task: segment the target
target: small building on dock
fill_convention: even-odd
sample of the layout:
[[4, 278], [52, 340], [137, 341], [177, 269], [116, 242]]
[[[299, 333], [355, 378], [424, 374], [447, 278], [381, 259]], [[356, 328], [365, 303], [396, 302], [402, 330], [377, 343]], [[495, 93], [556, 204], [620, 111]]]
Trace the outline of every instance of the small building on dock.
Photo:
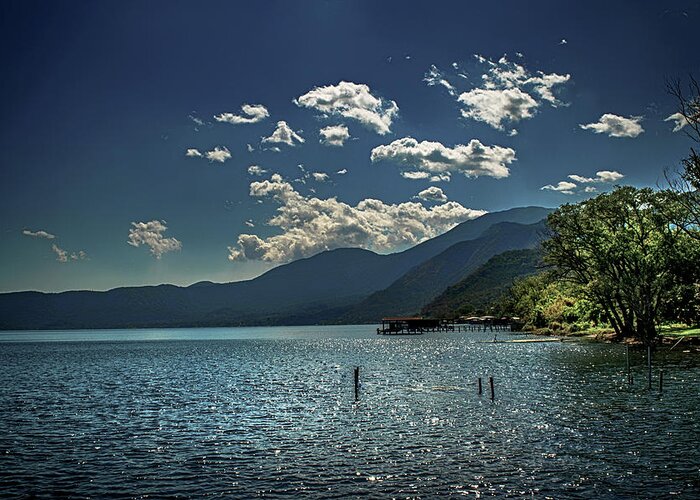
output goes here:
[[377, 334], [386, 335], [418, 335], [429, 332], [455, 332], [455, 322], [452, 320], [418, 317], [389, 317], [381, 319], [381, 327], [377, 329]]
[[458, 331], [473, 332], [484, 331], [517, 331], [522, 329], [522, 324], [517, 317], [496, 317], [488, 316], [461, 316], [457, 321], [458, 327]]

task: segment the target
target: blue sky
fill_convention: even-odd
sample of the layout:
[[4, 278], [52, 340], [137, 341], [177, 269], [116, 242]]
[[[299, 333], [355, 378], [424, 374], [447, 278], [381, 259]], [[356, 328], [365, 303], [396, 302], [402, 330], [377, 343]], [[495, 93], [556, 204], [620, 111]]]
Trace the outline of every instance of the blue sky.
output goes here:
[[402, 2], [69, 2], [5, 1], [0, 8], [0, 49], [3, 58], [0, 181], [0, 291], [90, 289], [161, 283], [188, 284], [202, 280], [229, 281], [250, 278], [273, 266], [329, 248], [358, 246], [384, 253], [403, 249], [483, 212], [528, 205], [553, 206], [580, 200], [618, 184], [653, 186], [662, 181], [664, 168], [675, 167], [691, 145], [671, 118], [676, 104], [665, 92], [665, 79], [700, 74], [696, 29], [700, 18], [700, 5], [694, 1], [662, 2]]

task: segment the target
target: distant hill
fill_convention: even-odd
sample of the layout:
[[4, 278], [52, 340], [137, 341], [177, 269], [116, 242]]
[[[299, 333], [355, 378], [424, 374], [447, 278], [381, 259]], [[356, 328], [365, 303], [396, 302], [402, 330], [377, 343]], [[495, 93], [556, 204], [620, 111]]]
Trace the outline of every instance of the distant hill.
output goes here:
[[[446, 250], [457, 242], [476, 238], [495, 224], [504, 221], [527, 224], [542, 220], [551, 210], [538, 207], [526, 207], [491, 213], [460, 224], [446, 233], [402, 252], [383, 256], [363, 249], [339, 249], [328, 251], [275, 268], [252, 280], [221, 284], [201, 282], [185, 287], [169, 285], [117, 288], [106, 292], [76, 291], [57, 293], [21, 292], [0, 294], [0, 329], [55, 329], [153, 327], [216, 326], [334, 323], [345, 321], [351, 308], [374, 292], [385, 289], [413, 268]], [[377, 317], [366, 316], [366, 321], [377, 321]]]
[[480, 313], [502, 295], [513, 282], [517, 278], [538, 272], [542, 264], [540, 249], [522, 249], [508, 251], [494, 256], [465, 278], [447, 289], [423, 308], [421, 314], [432, 317], [449, 318]]
[[397, 316], [414, 314], [449, 286], [465, 278], [481, 265], [496, 255], [511, 249], [533, 248], [539, 244], [544, 227], [544, 222], [529, 225], [506, 222], [501, 222], [492, 226], [478, 238], [457, 243], [451, 246], [446, 250], [413, 268], [385, 289], [372, 294], [349, 311], [343, 318], [345, 322], [357, 322], [372, 321], [385, 316]]
[[437, 255], [457, 243], [478, 238], [493, 225], [503, 222], [509, 222], [527, 225], [537, 223], [545, 219], [554, 210], [548, 208], [532, 207], [519, 207], [503, 211], [488, 213], [475, 219], [459, 224], [446, 233], [423, 242], [401, 253], [393, 254], [396, 258], [403, 259], [408, 258], [410, 265], [408, 269]]
[[168, 285], [118, 288], [105, 292], [79, 291], [59, 293], [21, 292], [0, 295], [0, 329], [98, 328], [210, 326], [263, 324], [277, 324], [288, 315], [306, 315], [354, 302], [377, 289], [388, 285], [405, 271], [402, 263], [363, 249], [337, 249], [275, 268], [253, 280], [223, 284], [201, 282], [188, 287]]

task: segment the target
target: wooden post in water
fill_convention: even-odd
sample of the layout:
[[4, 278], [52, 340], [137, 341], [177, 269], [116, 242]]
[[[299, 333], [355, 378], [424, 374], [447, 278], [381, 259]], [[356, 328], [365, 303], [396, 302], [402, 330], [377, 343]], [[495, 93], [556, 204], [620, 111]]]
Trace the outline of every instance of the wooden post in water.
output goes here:
[[481, 395], [482, 393], [482, 380], [480, 376], [478, 379], [478, 394]]
[[493, 376], [492, 378], [492, 376], [490, 377], [489, 378], [490, 389], [491, 395], [491, 400], [493, 401], [495, 397]]
[[355, 367], [354, 370], [354, 384], [355, 396], [355, 400], [359, 400], [359, 367]]
[[663, 391], [663, 377], [664, 373], [663, 370], [660, 370], [659, 377], [659, 392], [662, 393]]
[[630, 386], [632, 383], [632, 378], [631, 371], [630, 358], [629, 345], [627, 345], [626, 348], [626, 363], [627, 367], [628, 383]]
[[651, 345], [648, 345], [647, 348], [648, 373], [648, 389], [651, 390], [652, 386], [652, 370], [651, 349]]

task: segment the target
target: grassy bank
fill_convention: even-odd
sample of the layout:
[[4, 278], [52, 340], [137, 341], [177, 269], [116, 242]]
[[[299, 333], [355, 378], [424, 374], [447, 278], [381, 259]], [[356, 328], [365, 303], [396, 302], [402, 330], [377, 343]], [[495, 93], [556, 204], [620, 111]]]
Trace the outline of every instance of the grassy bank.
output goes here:
[[676, 339], [683, 338], [696, 338], [700, 339], [700, 327], [689, 327], [685, 325], [665, 325], [660, 328], [662, 336]]
[[[548, 328], [533, 329], [528, 332], [536, 335], [559, 336], [599, 342], [617, 342], [616, 335], [613, 329], [608, 327], [597, 327], [578, 331], [571, 331], [564, 329], [559, 329], [555, 330]], [[662, 343], [675, 343], [682, 339], [683, 340], [693, 344], [700, 344], [700, 328], [676, 324], [674, 325], [662, 325], [660, 328], [660, 334]], [[640, 344], [641, 342], [635, 339], [628, 338], [622, 341], [628, 344]]]

